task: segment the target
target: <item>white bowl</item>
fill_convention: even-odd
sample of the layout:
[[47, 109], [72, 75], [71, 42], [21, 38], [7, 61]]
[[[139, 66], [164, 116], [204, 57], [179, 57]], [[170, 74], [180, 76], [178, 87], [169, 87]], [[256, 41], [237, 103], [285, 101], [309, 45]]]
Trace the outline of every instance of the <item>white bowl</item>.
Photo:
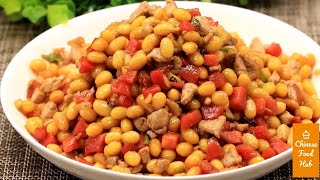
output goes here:
[[[34, 76], [28, 67], [31, 60], [39, 57], [44, 53], [49, 53], [53, 48], [60, 47], [67, 47], [66, 41], [82, 35], [88, 42], [92, 41], [109, 23], [128, 18], [130, 14], [138, 7], [138, 4], [132, 4], [98, 11], [78, 17], [70, 21], [66, 24], [55, 27], [41, 34], [26, 45], [13, 59], [7, 68], [4, 74], [1, 85], [1, 101], [5, 114], [12, 125], [16, 130], [28, 143], [32, 148], [42, 156], [60, 168], [76, 176], [87, 179], [167, 179], [168, 177], [156, 177], [124, 174], [100, 169], [94, 167], [88, 166], [55, 153], [49, 150], [37, 142], [26, 130], [24, 126], [26, 118], [14, 107], [14, 100], [26, 97], [27, 82]], [[199, 8], [202, 14], [211, 17], [225, 27], [229, 31], [237, 31], [244, 39], [248, 43], [255, 37], [260, 37], [264, 43], [276, 42], [280, 43], [285, 53], [299, 52], [304, 53], [313, 53], [316, 57], [320, 58], [320, 49], [317, 43], [301, 32], [289, 25], [278, 20], [262, 14], [245, 9], [224, 5], [211, 3], [189, 2], [177, 2], [178, 6], [186, 8]], [[287, 162], [291, 159], [292, 150], [291, 149], [274, 157], [257, 164], [230, 171], [215, 174], [198, 176], [195, 178], [203, 180], [208, 178], [223, 179], [252, 179], [264, 175]], [[172, 179], [193, 179], [196, 177], [170, 177]], [[158, 4], [163, 6], [165, 2], [155, 2], [151, 4]], [[312, 79], [315, 82], [320, 79], [316, 77]], [[318, 91], [320, 83], [316, 84]], [[320, 67], [318, 61], [316, 67]]]

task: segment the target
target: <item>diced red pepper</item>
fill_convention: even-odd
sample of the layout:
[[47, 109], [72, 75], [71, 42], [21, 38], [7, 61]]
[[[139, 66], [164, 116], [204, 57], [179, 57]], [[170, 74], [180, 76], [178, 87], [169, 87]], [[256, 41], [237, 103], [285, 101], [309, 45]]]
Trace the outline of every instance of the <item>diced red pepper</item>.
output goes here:
[[127, 84], [131, 85], [134, 84], [137, 79], [138, 71], [128, 71], [128, 72], [121, 76], [117, 78], [118, 81], [122, 81], [126, 83]]
[[261, 139], [269, 140], [267, 139], [269, 139], [269, 135], [267, 126], [259, 125], [261, 126], [258, 126], [254, 127], [254, 133], [256, 137], [256, 138]]
[[81, 92], [80, 94], [76, 94], [75, 96], [75, 100], [77, 104], [84, 102], [90, 102], [92, 105], [94, 101], [94, 94], [95, 92], [93, 88], [91, 89], [90, 90], [85, 92]]
[[263, 117], [257, 117], [256, 116], [255, 121], [256, 126], [263, 126], [268, 127], [268, 125], [266, 121]]
[[217, 140], [213, 138], [210, 138], [208, 141], [207, 146], [207, 150], [206, 154], [207, 160], [211, 161], [213, 159], [220, 159], [224, 157], [224, 153], [223, 148], [222, 148]]
[[211, 66], [215, 66], [219, 65], [219, 59], [217, 55], [215, 54], [207, 54], [205, 55], [204, 56], [204, 65]]
[[224, 107], [222, 106], [212, 105], [208, 105], [210, 106], [203, 106], [202, 105], [201, 110], [203, 117], [204, 120], [212, 120], [216, 119], [220, 116], [223, 115], [224, 111]]
[[297, 116], [294, 116], [292, 119], [292, 123], [301, 123], [302, 120], [301, 117]]
[[33, 79], [30, 83], [30, 84], [27, 90], [27, 97], [29, 100], [32, 96], [36, 88], [39, 88], [41, 85], [38, 81], [34, 80]]
[[270, 115], [268, 116], [276, 115], [278, 107], [277, 109], [277, 105], [276, 100], [271, 97], [270, 97], [266, 100], [266, 104], [265, 115]]
[[195, 27], [191, 22], [187, 21], [182, 21], [181, 23], [180, 21], [179, 27], [181, 31], [191, 31], [195, 30]]
[[259, 115], [264, 115], [265, 113], [266, 104], [266, 100], [262, 98], [255, 98], [254, 100], [256, 107], [256, 114]]
[[192, 127], [193, 126], [198, 124], [202, 118], [201, 114], [199, 110], [194, 110], [190, 112], [189, 112], [181, 117], [181, 131], [187, 130], [188, 129]]
[[161, 92], [161, 87], [158, 85], [154, 85], [150, 87], [145, 89], [143, 92], [143, 94], [145, 98], [150, 94], [154, 95], [155, 94], [158, 92]]
[[196, 83], [199, 78], [200, 72], [199, 68], [196, 66], [192, 65], [188, 65], [184, 67], [183, 67], [180, 72], [180, 75], [181, 77], [189, 82], [194, 83]]
[[64, 83], [61, 88], [61, 90], [64, 94], [65, 96], [67, 93], [68, 88], [69, 89], [70, 84], [68, 83]]
[[158, 85], [163, 89], [168, 89], [169, 87], [169, 80], [167, 83], [165, 79], [166, 78], [162, 71], [160, 70], [155, 70], [150, 73], [151, 80], [153, 84]]
[[125, 96], [123, 95], [119, 95], [116, 100], [117, 107], [118, 106], [128, 107], [132, 106], [133, 102], [133, 101], [132, 97]]
[[221, 139], [222, 139], [228, 143], [233, 144], [241, 144], [242, 142], [242, 133], [239, 131], [234, 130], [232, 131], [225, 131], [221, 132]]
[[189, 13], [193, 16], [201, 16], [201, 14], [198, 8], [194, 8], [192, 9], [188, 9]]
[[76, 156], [75, 155], [75, 160], [84, 164], [86, 164], [91, 166], [94, 165], [84, 159], [80, 157]]
[[98, 64], [89, 61], [87, 57], [85, 56], [84, 56], [80, 58], [79, 63], [79, 72], [82, 73], [88, 73], [92, 71], [96, 66]]
[[182, 89], [184, 86], [184, 82], [182, 81], [178, 82], [170, 82], [170, 83], [173, 88]]
[[254, 148], [247, 144], [241, 144], [239, 145], [238, 146], [237, 144], [236, 149], [239, 154], [243, 159], [244, 160], [249, 160], [258, 155], [258, 153]]
[[78, 149], [80, 145], [79, 143], [75, 136], [71, 134], [62, 141], [62, 148], [64, 152], [71, 152], [77, 149], [77, 147]]
[[79, 119], [74, 129], [73, 130], [72, 135], [76, 136], [80, 136], [78, 135], [81, 134], [80, 137], [83, 138], [87, 137], [86, 131], [85, 130], [88, 126], [88, 125], [85, 120], [84, 118], [79, 118]]
[[146, 88], [152, 86], [152, 82], [149, 74], [143, 71], [141, 72], [139, 72], [138, 75], [138, 81], [140, 85], [144, 88]]
[[135, 144], [127, 143], [125, 142], [122, 148], [121, 153], [124, 155], [126, 152], [131, 151], [137, 151], [138, 150], [136, 145]]
[[265, 48], [266, 53], [267, 53], [273, 56], [280, 56], [282, 54], [282, 50], [281, 46], [277, 43], [272, 43]]
[[137, 51], [141, 49], [141, 42], [133, 38], [130, 38], [130, 40], [126, 49], [125, 48], [125, 52], [131, 55], [131, 56]]
[[45, 128], [36, 128], [34, 132], [33, 137], [39, 141], [42, 141], [46, 138], [47, 134], [47, 133]]
[[93, 153], [103, 152], [105, 145], [105, 135], [107, 134], [102, 134], [100, 135], [95, 137], [91, 137], [85, 140], [84, 147], [84, 154], [85, 156], [89, 155]]
[[225, 85], [226, 84], [226, 80], [224, 76], [221, 72], [215, 71], [217, 72], [213, 72], [209, 77], [209, 80], [213, 82], [214, 83], [216, 88], [219, 88]]
[[206, 160], [202, 160], [200, 163], [201, 174], [210, 174], [219, 172], [218, 170], [213, 167], [211, 163]]
[[119, 95], [123, 95], [126, 96], [131, 97], [130, 88], [130, 86], [126, 83], [122, 81], [117, 80], [113, 82], [112, 85], [112, 92]]
[[230, 97], [229, 100], [229, 105], [230, 109], [235, 110], [241, 111], [245, 110], [246, 104], [247, 93], [247, 89], [243, 87], [239, 86], [240, 87], [235, 87], [233, 88], [233, 92]]
[[277, 153], [274, 148], [271, 147], [262, 152], [262, 156], [264, 159], [268, 159], [272, 157], [277, 155]]
[[290, 146], [281, 140], [279, 139], [272, 138], [271, 140], [270, 138], [270, 146], [274, 148], [277, 153], [279, 154], [291, 148], [290, 147]]
[[180, 139], [180, 135], [177, 133], [169, 132], [167, 133], [166, 133], [162, 136], [161, 145], [163, 149], [175, 150], [177, 145], [178, 145]]
[[58, 144], [58, 141], [55, 135], [51, 133], [48, 133], [46, 137], [42, 142], [41, 140], [41, 144], [46, 147], [48, 144]]

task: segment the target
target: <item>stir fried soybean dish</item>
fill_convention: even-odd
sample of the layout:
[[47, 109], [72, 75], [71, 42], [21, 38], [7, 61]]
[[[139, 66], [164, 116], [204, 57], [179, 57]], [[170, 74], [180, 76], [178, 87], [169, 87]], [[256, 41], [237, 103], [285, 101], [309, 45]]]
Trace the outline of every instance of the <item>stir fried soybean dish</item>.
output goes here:
[[60, 48], [54, 49], [51, 54], [46, 54], [32, 61], [30, 67], [37, 76], [30, 81], [25, 100], [16, 100], [15, 105], [27, 118], [25, 128], [41, 144], [54, 152], [88, 165], [119, 172], [137, 174], [171, 176], [183, 176], [216, 173], [239, 168], [261, 162], [289, 149], [292, 143], [292, 123], [313, 123], [320, 117], [320, 101], [316, 96], [316, 92], [310, 79], [312, 68], [315, 63], [315, 58], [312, 54], [303, 55], [296, 53], [289, 55], [283, 53], [280, 45], [276, 43], [264, 44], [257, 38], [247, 47], [237, 33], [229, 33], [212, 17], [203, 16], [199, 10], [178, 8], [172, 0], [167, 0], [167, 5], [161, 7], [143, 2], [131, 15], [129, 19], [112, 23], [90, 44], [86, 44], [81, 37], [69, 41], [70, 51]]

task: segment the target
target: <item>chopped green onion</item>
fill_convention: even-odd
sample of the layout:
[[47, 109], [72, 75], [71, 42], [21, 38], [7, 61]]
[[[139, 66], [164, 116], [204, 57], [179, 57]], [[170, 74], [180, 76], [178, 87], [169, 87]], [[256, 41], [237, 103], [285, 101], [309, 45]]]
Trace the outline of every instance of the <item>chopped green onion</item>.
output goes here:
[[192, 22], [191, 22], [194, 26], [199, 27], [200, 25], [199, 19], [198, 21], [196, 18], [192, 18]]
[[259, 79], [265, 83], [269, 81], [268, 80], [265, 75], [261, 72], [260, 71], [259, 78]]
[[227, 52], [229, 51], [229, 48], [227, 47], [222, 47], [221, 46], [220, 51]]
[[42, 58], [46, 60], [51, 63], [57, 63], [62, 60], [62, 56], [58, 54], [51, 53], [47, 55], [42, 55]]
[[144, 143], [145, 145], [149, 145], [150, 141], [150, 139], [148, 135], [146, 134], [145, 133], [144, 139]]

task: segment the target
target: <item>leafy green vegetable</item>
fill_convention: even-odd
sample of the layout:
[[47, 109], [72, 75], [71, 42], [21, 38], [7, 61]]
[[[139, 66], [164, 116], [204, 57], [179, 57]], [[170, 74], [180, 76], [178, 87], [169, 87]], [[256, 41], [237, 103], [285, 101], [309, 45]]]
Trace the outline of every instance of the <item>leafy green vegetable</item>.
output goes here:
[[22, 12], [18, 12], [11, 14], [7, 17], [12, 21], [15, 22], [20, 20], [24, 18], [23, 17], [21, 13]]
[[58, 54], [51, 53], [47, 55], [42, 55], [42, 58], [46, 60], [51, 63], [57, 63], [62, 60], [62, 56]]
[[73, 1], [74, 0], [58, 0], [53, 4], [67, 5], [70, 11], [75, 12], [76, 11], [76, 7]]
[[21, 4], [20, 0], [6, 0], [8, 1], [4, 1], [1, 3], [3, 8], [4, 8], [4, 10], [7, 16], [8, 15], [12, 15], [12, 14], [20, 12], [22, 8], [22, 4]]
[[47, 12], [46, 8], [40, 5], [35, 5], [37, 6], [28, 6], [22, 11], [22, 15], [25, 17], [31, 22], [35, 24], [37, 24], [46, 16]]
[[22, 0], [22, 3], [23, 7], [28, 8], [26, 7], [33, 6], [42, 5], [41, 1], [39, 0]]
[[52, 27], [62, 23], [66, 23], [69, 19], [73, 18], [75, 14], [73, 13], [75, 12], [70, 11], [67, 5], [48, 5], [47, 14], [47, 16], [48, 24]]

